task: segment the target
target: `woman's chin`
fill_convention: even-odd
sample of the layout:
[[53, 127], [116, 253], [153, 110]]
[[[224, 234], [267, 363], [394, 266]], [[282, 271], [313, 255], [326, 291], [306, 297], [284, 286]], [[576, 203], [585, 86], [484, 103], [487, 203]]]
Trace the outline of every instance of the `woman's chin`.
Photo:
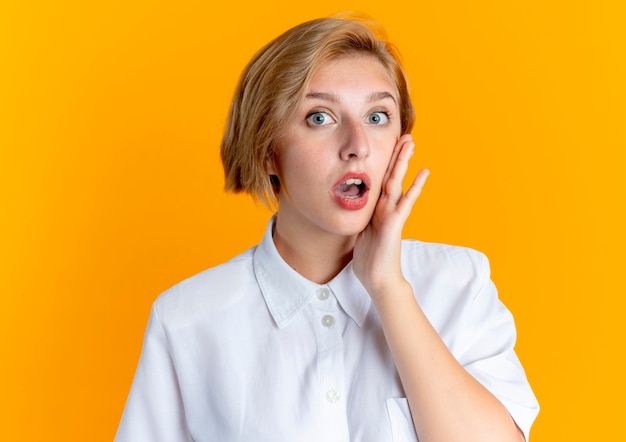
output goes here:
[[358, 213], [352, 213], [350, 217], [345, 217], [337, 222], [337, 230], [340, 235], [345, 236], [355, 236], [361, 233], [369, 224], [372, 216], [371, 211], [366, 211], [368, 210], [364, 209]]

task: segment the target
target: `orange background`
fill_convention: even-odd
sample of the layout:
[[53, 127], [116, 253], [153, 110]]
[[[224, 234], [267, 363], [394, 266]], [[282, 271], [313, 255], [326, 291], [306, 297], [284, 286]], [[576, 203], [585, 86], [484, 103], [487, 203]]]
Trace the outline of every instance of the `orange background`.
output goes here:
[[0, 441], [111, 441], [132, 380], [151, 303], [158, 294], [181, 279], [235, 255], [259, 241], [270, 213], [244, 196], [224, 195], [218, 149], [228, 104], [241, 68], [260, 46], [295, 23], [344, 10], [366, 11], [382, 22], [404, 56], [417, 109], [415, 136], [419, 148], [411, 172], [427, 165], [433, 173], [406, 230], [406, 236], [473, 247], [488, 253], [502, 298], [516, 316], [519, 337], [517, 349], [543, 409], [532, 432], [534, 442], [585, 440], [600, 441], [623, 440], [624, 385], [624, 265], [626, 109], [626, 4], [622, 1], [466, 0], [292, 2], [288, 0], [232, 2], [171, 1], [1, 1], [0, 6], [0, 252], [0, 335], [2, 339]]

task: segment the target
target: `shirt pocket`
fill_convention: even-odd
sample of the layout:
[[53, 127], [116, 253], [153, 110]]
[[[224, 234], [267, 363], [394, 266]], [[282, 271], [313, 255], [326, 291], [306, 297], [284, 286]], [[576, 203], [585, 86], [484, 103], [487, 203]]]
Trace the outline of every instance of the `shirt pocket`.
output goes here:
[[413, 424], [408, 402], [406, 398], [389, 398], [385, 400], [391, 428], [393, 442], [418, 442], [418, 440]]

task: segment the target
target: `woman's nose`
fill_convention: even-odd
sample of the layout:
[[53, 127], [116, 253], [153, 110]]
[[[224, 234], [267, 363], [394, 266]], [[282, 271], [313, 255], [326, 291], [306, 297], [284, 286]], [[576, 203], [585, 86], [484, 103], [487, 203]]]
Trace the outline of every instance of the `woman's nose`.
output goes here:
[[370, 152], [369, 140], [365, 128], [359, 123], [355, 122], [344, 127], [344, 135], [342, 138], [342, 144], [340, 152], [341, 159], [347, 160], [355, 158], [366, 158]]

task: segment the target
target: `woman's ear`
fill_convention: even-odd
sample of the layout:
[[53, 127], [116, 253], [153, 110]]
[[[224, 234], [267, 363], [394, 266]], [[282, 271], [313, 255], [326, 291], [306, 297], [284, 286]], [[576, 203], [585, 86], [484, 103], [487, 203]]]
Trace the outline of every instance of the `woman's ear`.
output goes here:
[[278, 175], [277, 167], [276, 166], [275, 162], [276, 158], [274, 154], [271, 157], [266, 160], [265, 168], [268, 175]]
[[276, 156], [274, 153], [271, 157], [266, 160], [265, 166], [266, 172], [270, 182], [275, 198], [278, 199], [278, 195], [280, 191], [280, 182], [278, 174], [278, 169], [276, 166]]

